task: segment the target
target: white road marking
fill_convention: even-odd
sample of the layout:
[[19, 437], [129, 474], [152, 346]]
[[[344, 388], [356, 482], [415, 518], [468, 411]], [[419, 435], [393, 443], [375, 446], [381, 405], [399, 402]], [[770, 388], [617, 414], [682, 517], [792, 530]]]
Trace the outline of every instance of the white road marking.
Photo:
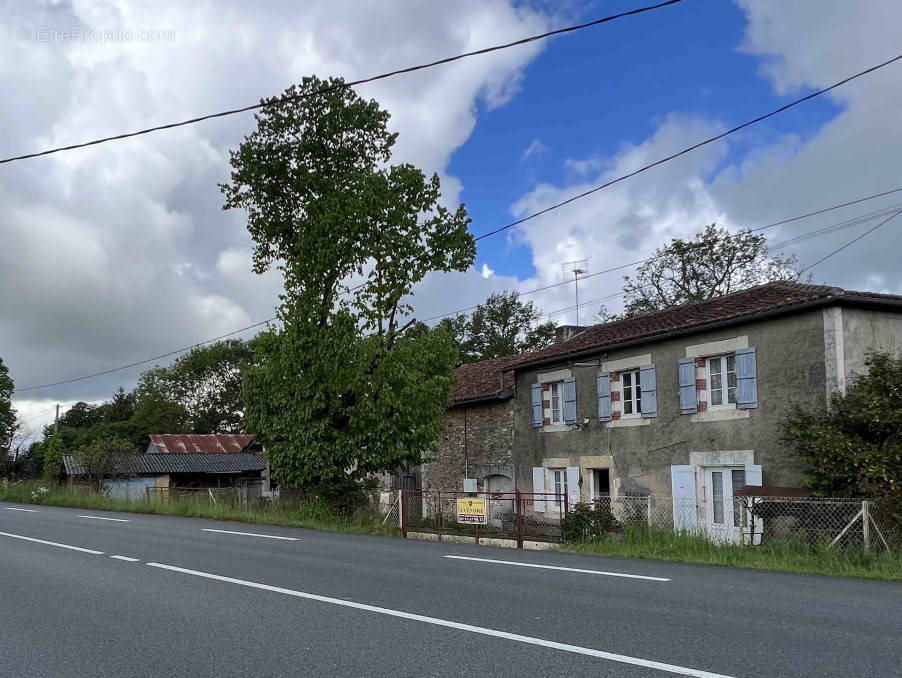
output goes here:
[[516, 566], [545, 569], [599, 575], [627, 578], [666, 582], [671, 580], [667, 578], [606, 571], [574, 568], [511, 561], [459, 556], [451, 555], [444, 555], [445, 558]]
[[725, 675], [588, 648], [478, 626], [340, 599], [239, 579], [153, 562], [149, 562], [148, 566], [281, 594], [394, 617], [504, 639], [627, 664], [699, 678], [731, 678]]
[[38, 512], [37, 510], [31, 509], [18, 508], [10, 507], [2, 507], [6, 510], [9, 510], [25, 512]]
[[3, 532], [0, 532], [0, 536], [4, 536], [8, 537], [57, 547], [81, 552], [98, 555], [102, 555], [104, 552], [81, 547], [63, 544], [15, 534]]
[[109, 555], [110, 558], [128, 562], [140, 562], [139, 559], [125, 556], [117, 555]]
[[299, 540], [296, 538], [280, 536], [246, 532], [214, 529], [206, 528], [202, 528], [202, 531], [229, 534], [267, 538], [280, 540], [297, 541]]
[[130, 519], [121, 519], [104, 517], [98, 516], [84, 515], [80, 515], [76, 517], [82, 518], [100, 520], [118, 522], [130, 522]]

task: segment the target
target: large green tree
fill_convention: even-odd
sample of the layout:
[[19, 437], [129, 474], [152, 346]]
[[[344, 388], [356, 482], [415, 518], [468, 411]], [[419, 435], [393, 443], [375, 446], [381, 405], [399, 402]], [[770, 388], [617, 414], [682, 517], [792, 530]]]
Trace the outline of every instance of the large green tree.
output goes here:
[[410, 296], [414, 286], [431, 271], [466, 271], [475, 256], [475, 243], [467, 231], [469, 220], [462, 204], [453, 211], [441, 205], [439, 177], [428, 177], [412, 165], [389, 165], [396, 136], [387, 130], [389, 115], [374, 101], [365, 101], [338, 79], [321, 80], [312, 76], [266, 103], [257, 116], [257, 127], [231, 155], [231, 182], [223, 187], [226, 209], [246, 210], [248, 229], [254, 241], [254, 270], [260, 273], [275, 265], [282, 271], [286, 286], [278, 313], [281, 328], [261, 334], [252, 365], [244, 373], [245, 426], [264, 442], [275, 473], [284, 484], [306, 485], [387, 470], [418, 461], [436, 442], [449, 395], [456, 355], [450, 336], [442, 329], [430, 330], [411, 319]]
[[776, 280], [792, 280], [797, 277], [794, 257], [770, 256], [767, 249], [766, 236], [745, 231], [731, 232], [712, 223], [690, 240], [674, 239], [668, 244], [656, 250], [654, 256], [639, 267], [634, 277], [624, 276], [625, 309], [623, 315], [628, 317], [690, 302], [705, 300]]
[[784, 428], [785, 439], [792, 444], [808, 465], [805, 482], [820, 495], [887, 498], [894, 506], [898, 517], [902, 521], [902, 356], [877, 352], [868, 357], [868, 372], [854, 377], [845, 394], [834, 394], [827, 409], [810, 411], [795, 406], [787, 417]]
[[542, 314], [531, 301], [524, 303], [516, 292], [503, 292], [491, 295], [484, 303], [478, 305], [470, 316], [460, 316], [442, 320], [440, 325], [454, 336], [461, 362], [470, 362], [507, 356], [538, 349], [548, 345], [554, 341], [556, 325], [552, 321], [542, 322]]

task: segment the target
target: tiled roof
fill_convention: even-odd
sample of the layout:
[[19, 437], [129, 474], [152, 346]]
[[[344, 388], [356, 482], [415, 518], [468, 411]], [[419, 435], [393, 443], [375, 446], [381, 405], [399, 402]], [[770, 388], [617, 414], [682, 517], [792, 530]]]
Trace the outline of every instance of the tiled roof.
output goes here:
[[520, 356], [508, 356], [499, 358], [461, 365], [455, 371], [458, 381], [451, 387], [451, 399], [454, 404], [491, 399], [502, 399], [510, 395], [514, 382], [513, 374], [509, 372], [503, 372], [503, 368], [520, 358]]
[[[239, 473], [249, 471], [263, 471], [266, 467], [266, 460], [263, 454], [241, 452], [243, 453], [222, 453], [140, 454], [126, 458], [119, 467], [118, 472], [123, 475], [149, 475], [175, 473]], [[67, 475], [74, 476], [87, 475], [87, 469], [80, 465], [75, 455], [64, 455], [63, 464]]]
[[704, 301], [694, 302], [626, 319], [589, 327], [571, 339], [534, 352], [522, 354], [502, 368], [507, 370], [532, 364], [643, 340], [655, 340], [673, 334], [700, 331], [721, 325], [749, 321], [806, 307], [840, 303], [876, 304], [897, 306], [902, 312], [902, 296], [865, 292], [847, 291], [837, 287], [787, 282], [774, 282]]
[[159, 453], [179, 454], [194, 453], [239, 453], [245, 451], [253, 441], [253, 435], [237, 434], [151, 434], [149, 438]]

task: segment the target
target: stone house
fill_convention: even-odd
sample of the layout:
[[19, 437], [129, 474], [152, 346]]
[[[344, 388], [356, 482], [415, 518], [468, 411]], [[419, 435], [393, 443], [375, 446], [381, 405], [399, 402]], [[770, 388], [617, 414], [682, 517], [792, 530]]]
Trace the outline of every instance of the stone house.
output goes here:
[[[731, 540], [737, 528], [728, 509], [734, 492], [744, 485], [802, 486], [803, 463], [781, 443], [781, 422], [793, 402], [808, 408], [825, 407], [831, 392], [842, 391], [852, 374], [863, 371], [869, 351], [902, 349], [902, 296], [846, 291], [839, 288], [793, 283], [772, 283], [725, 296], [591, 327], [568, 340], [509, 361], [502, 369], [506, 380], [513, 380], [513, 397], [504, 402], [504, 421], [513, 420], [512, 465], [518, 490], [567, 494], [571, 502], [589, 500], [606, 493], [673, 494], [674, 520], [678, 528], [702, 524]], [[560, 510], [549, 501], [548, 511]]]
[[464, 478], [477, 479], [479, 491], [513, 491], [516, 475], [513, 463], [513, 416], [514, 374], [503, 369], [520, 358], [511, 356], [462, 365], [456, 370], [457, 380], [451, 390], [452, 405], [444, 417], [444, 430], [436, 452], [422, 467], [422, 481], [424, 489], [435, 489], [445, 491], [462, 491]]

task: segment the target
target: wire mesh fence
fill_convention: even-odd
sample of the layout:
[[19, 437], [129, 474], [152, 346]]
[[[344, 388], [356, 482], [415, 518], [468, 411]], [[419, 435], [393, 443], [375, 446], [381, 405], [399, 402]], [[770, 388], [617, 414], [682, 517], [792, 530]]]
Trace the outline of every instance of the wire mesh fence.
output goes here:
[[884, 502], [852, 498], [752, 496], [727, 498], [720, 501], [700, 502], [692, 498], [674, 498], [670, 495], [654, 494], [621, 494], [614, 497], [602, 494], [595, 503], [609, 511], [619, 526], [642, 525], [669, 531], [685, 532], [704, 537], [713, 542], [755, 545], [789, 542], [800, 542], [812, 545], [849, 546], [894, 550], [902, 549], [902, 524]]

